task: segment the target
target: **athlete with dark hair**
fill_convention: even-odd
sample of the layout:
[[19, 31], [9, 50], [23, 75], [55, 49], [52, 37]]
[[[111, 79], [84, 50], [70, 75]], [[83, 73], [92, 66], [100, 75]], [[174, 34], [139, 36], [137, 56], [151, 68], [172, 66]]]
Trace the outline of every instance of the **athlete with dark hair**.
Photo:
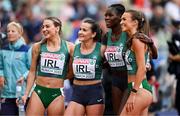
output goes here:
[[[124, 55], [126, 48], [126, 44], [127, 36], [125, 32], [122, 32], [120, 23], [122, 14], [125, 12], [125, 8], [123, 5], [119, 4], [114, 4], [110, 6], [109, 6], [105, 13], [105, 20], [107, 28], [109, 28], [109, 30], [105, 35], [102, 40], [102, 44], [106, 46], [107, 46], [105, 53], [105, 56], [108, 63], [110, 67], [108, 70], [108, 75], [110, 75], [110, 77], [103, 76], [105, 77], [103, 80], [106, 81], [106, 78], [111, 78], [112, 80], [112, 102], [114, 114], [116, 114], [116, 115], [120, 113], [125, 103], [128, 96], [127, 95], [127, 74], [126, 67], [124, 59]], [[105, 83], [104, 86], [106, 86], [106, 82], [103, 83]], [[105, 93], [108, 94], [108, 91]]]
[[80, 42], [80, 43], [75, 46], [73, 58], [73, 64], [74, 80], [73, 84], [74, 84], [73, 88], [73, 92], [71, 101], [68, 106], [65, 112], [65, 116], [69, 116], [76, 115], [74, 116], [87, 115], [102, 116], [104, 111], [104, 94], [103, 96], [104, 91], [101, 83], [102, 69], [103, 59], [105, 47], [102, 46], [101, 43], [97, 42], [99, 38], [100, 40], [101, 38], [101, 30], [98, 25], [94, 20], [87, 18], [82, 21], [79, 32], [78, 33], [78, 38]]
[[148, 115], [148, 108], [152, 102], [152, 88], [150, 84], [148, 82], [146, 78], [146, 71], [147, 73], [146, 65], [150, 57], [156, 59], [157, 57], [157, 50], [152, 40], [148, 37], [149, 35], [149, 27], [148, 22], [144, 14], [141, 12], [134, 10], [128, 10], [122, 15], [121, 22], [122, 31], [127, 33], [128, 35], [127, 49], [125, 55], [125, 59], [128, 72], [128, 84], [129, 96], [124, 108], [120, 115], [124, 116], [125, 115]]

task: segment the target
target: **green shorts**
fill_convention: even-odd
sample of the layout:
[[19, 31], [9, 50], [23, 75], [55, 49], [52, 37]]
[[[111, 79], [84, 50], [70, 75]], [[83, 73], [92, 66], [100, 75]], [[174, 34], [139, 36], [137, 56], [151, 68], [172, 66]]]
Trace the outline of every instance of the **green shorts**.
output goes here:
[[[144, 79], [141, 84], [139, 88], [143, 88], [147, 90], [152, 93], [152, 86], [148, 83], [147, 79]], [[130, 94], [132, 87], [133, 89], [133, 86], [134, 82], [130, 82], [129, 84], [128, 82], [128, 91]]]
[[63, 88], [49, 88], [38, 85], [36, 85], [34, 90], [37, 94], [41, 100], [45, 108], [47, 108], [52, 101], [57, 97], [61, 95], [63, 95]]

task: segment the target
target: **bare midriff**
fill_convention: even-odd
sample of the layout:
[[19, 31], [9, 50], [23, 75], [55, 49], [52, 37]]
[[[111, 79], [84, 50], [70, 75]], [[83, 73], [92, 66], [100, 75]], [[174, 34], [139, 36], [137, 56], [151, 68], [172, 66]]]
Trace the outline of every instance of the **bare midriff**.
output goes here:
[[40, 85], [41, 86], [47, 87], [48, 88], [62, 88], [64, 84], [64, 79], [54, 78], [50, 77], [38, 76], [36, 78], [36, 84]]

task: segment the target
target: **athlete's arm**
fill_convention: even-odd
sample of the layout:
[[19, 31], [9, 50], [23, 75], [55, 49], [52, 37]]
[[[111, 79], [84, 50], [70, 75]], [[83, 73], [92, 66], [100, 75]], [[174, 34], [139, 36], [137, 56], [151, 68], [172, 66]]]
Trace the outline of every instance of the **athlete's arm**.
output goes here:
[[106, 45], [102, 45], [101, 43], [101, 55], [104, 59], [104, 53], [106, 49]]
[[70, 57], [68, 65], [68, 70], [67, 74], [66, 79], [72, 79], [73, 77], [73, 75], [72, 62], [74, 50], [74, 44], [70, 42], [67, 42], [69, 52], [70, 56]]
[[138, 39], [133, 39], [132, 42], [132, 48], [135, 53], [136, 61], [138, 69], [137, 68], [136, 76], [135, 80], [134, 89], [138, 90], [140, 85], [146, 74], [146, 70], [145, 59], [145, 55], [144, 55], [146, 51], [146, 44], [145, 44]]
[[32, 52], [32, 61], [29, 73], [27, 79], [27, 83], [26, 90], [24, 95], [25, 99], [23, 99], [24, 103], [25, 103], [28, 96], [30, 92], [35, 80], [36, 74], [37, 61], [39, 57], [40, 53], [39, 55], [40, 51], [39, 53], [40, 47], [40, 43], [36, 43], [33, 45]]
[[108, 35], [108, 33], [106, 33], [101, 39], [101, 44], [103, 45], [107, 45]]

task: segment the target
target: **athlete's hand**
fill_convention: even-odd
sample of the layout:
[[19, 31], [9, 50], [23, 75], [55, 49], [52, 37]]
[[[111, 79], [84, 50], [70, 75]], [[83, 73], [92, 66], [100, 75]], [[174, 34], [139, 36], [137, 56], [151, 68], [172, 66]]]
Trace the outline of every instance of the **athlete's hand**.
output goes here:
[[127, 101], [126, 106], [126, 110], [127, 112], [131, 112], [134, 108], [135, 101], [136, 97], [136, 93], [131, 92], [131, 93]]
[[[26, 95], [25, 95], [21, 97], [22, 100], [25, 106], [26, 102], [28, 96]], [[16, 99], [16, 103], [18, 106], [19, 102], [19, 98]]]
[[150, 63], [147, 63], [146, 66], [147, 71], [150, 71], [152, 67]]
[[22, 86], [24, 82], [24, 77], [20, 77], [17, 81], [18, 84], [19, 82]]

